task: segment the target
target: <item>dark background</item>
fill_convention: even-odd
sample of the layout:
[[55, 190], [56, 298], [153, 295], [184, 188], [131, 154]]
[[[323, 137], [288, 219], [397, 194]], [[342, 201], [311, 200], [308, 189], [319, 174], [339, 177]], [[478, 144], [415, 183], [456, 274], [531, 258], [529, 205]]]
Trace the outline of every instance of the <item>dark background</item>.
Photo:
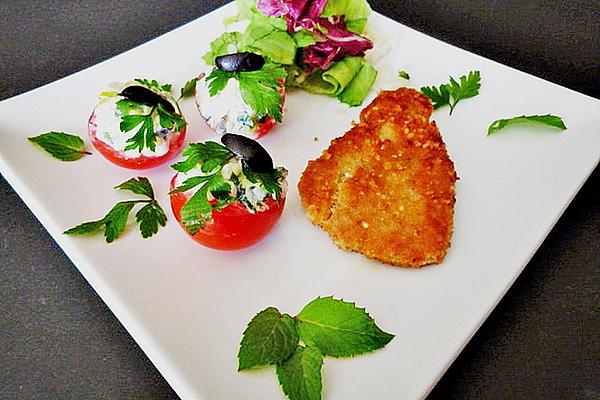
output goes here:
[[[176, 395], [112, 314], [5, 181], [0, 178], [0, 399], [118, 398], [173, 399]], [[429, 399], [558, 399], [600, 399], [600, 172], [596, 169], [511, 289], [430, 394]], [[406, 25], [463, 48], [594, 97], [600, 98], [600, 5], [597, 0], [558, 1], [476, 1], [472, 0], [420, 1], [371, 0], [373, 8]], [[0, 1], [0, 100], [17, 95], [102, 61], [190, 21], [227, 2], [223, 1], [171, 1], [147, 0], [143, 2], [103, 1]]]

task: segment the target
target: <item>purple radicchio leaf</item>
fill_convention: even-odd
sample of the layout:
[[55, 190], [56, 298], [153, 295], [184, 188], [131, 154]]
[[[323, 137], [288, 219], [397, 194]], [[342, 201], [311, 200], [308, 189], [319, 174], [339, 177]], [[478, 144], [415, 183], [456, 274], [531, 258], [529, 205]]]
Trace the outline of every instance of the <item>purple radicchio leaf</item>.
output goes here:
[[319, 18], [318, 23], [319, 27], [314, 32], [321, 38], [317, 43], [306, 48], [304, 52], [304, 64], [308, 66], [313, 66], [324, 70], [328, 69], [332, 62], [340, 60], [347, 56], [363, 56], [367, 50], [371, 49], [373, 45], [369, 39], [353, 33], [348, 30], [343, 17], [336, 17], [331, 19]]
[[342, 16], [332, 17], [328, 19], [320, 17], [328, 0], [258, 0], [257, 6], [259, 10], [268, 16], [275, 17], [285, 16], [288, 27], [288, 31], [293, 32], [305, 29], [313, 33], [317, 38], [317, 43], [308, 47], [304, 51], [304, 64], [310, 69], [319, 68], [325, 70], [329, 68], [332, 62], [340, 60], [347, 56], [363, 56], [365, 52], [373, 47], [372, 41], [349, 31]]

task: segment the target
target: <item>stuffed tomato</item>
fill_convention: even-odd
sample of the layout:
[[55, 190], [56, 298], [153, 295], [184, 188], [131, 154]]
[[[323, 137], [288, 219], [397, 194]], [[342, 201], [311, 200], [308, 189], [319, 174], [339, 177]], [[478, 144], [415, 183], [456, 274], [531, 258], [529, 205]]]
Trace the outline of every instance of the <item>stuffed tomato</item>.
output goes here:
[[88, 131], [92, 144], [105, 158], [119, 166], [132, 169], [142, 169], [151, 168], [161, 164], [178, 154], [182, 149], [186, 133], [186, 123], [180, 112], [177, 102], [171, 95], [171, 85], [161, 85], [154, 80], [137, 79], [135, 81], [117, 85], [111, 90], [102, 92], [98, 103], [88, 121]]
[[229, 133], [222, 136], [223, 145], [215, 142], [192, 143], [182, 153], [185, 159], [171, 166], [178, 172], [171, 180], [170, 202], [174, 215], [184, 230], [196, 241], [208, 247], [223, 250], [240, 249], [254, 244], [266, 236], [280, 218], [284, 208], [287, 188], [286, 177], [288, 172], [282, 167], [274, 168], [271, 157], [257, 142], [244, 136]]
[[267, 60], [258, 54], [244, 52], [223, 55], [215, 58], [215, 67], [209, 74], [201, 76], [197, 83], [196, 100], [199, 112], [209, 126], [219, 134], [230, 133], [238, 134], [256, 139], [270, 132], [278, 122], [282, 122], [285, 97], [285, 79], [287, 74], [284, 68]]

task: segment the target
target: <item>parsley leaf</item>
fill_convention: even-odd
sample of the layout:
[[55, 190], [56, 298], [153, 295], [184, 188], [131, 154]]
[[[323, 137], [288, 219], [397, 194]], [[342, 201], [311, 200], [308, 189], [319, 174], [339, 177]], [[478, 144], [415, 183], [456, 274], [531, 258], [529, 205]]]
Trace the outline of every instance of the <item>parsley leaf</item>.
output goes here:
[[163, 210], [155, 199], [141, 208], [136, 214], [136, 220], [140, 225], [140, 231], [143, 238], [147, 238], [152, 236], [158, 232], [159, 226], [165, 226], [166, 224], [167, 218]]
[[145, 204], [136, 214], [136, 220], [140, 225], [140, 230], [142, 237], [147, 238], [157, 233], [159, 225], [165, 227], [167, 218], [163, 210], [154, 197], [154, 191], [148, 179], [143, 177], [139, 177], [131, 179], [116, 186], [115, 189], [126, 190], [149, 198], [146, 200], [131, 200], [118, 202], [102, 219], [83, 223], [67, 230], [63, 233], [69, 235], [80, 235], [93, 234], [103, 230], [106, 242], [110, 243], [117, 239], [124, 231], [128, 221], [130, 213], [137, 204]]
[[155, 80], [141, 79], [138, 78], [133, 80], [147, 87], [152, 88], [158, 89], [159, 91], [170, 92], [171, 92], [172, 86], [171, 84], [167, 84], [161, 85]]
[[181, 90], [179, 99], [185, 98], [187, 97], [194, 96], [196, 92], [196, 86], [198, 79], [197, 77], [192, 79], [185, 83], [184, 87]]
[[290, 400], [320, 400], [322, 388], [321, 370], [323, 363], [323, 355], [314, 347], [306, 347], [298, 346], [293, 355], [283, 363], [277, 364], [276, 373], [283, 390]]
[[410, 76], [409, 75], [406, 71], [402, 70], [401, 69], [398, 74], [400, 78], [407, 80], [410, 80]]
[[487, 135], [489, 136], [497, 132], [507, 126], [515, 124], [528, 123], [535, 123], [549, 126], [557, 128], [561, 130], [566, 130], [567, 128], [562, 119], [558, 116], [548, 114], [546, 115], [524, 115], [510, 118], [506, 119], [499, 119], [491, 123], [491, 125], [489, 126]]
[[282, 188], [279, 182], [283, 172], [279, 169], [274, 169], [272, 173], [260, 173], [252, 171], [244, 160], [242, 163], [242, 170], [244, 174], [249, 181], [253, 183], [261, 183], [267, 193], [271, 195], [275, 195], [277, 201], [279, 201], [281, 197]]
[[281, 362], [289, 358], [297, 347], [299, 339], [295, 322], [292, 317], [287, 314], [281, 314], [275, 307], [269, 307], [260, 312], [251, 320], [243, 334], [238, 355], [239, 362], [238, 371], [253, 368], [253, 367]]
[[234, 156], [233, 152], [226, 147], [216, 142], [209, 141], [204, 143], [191, 143], [183, 150], [182, 155], [186, 159], [172, 165], [172, 168], [179, 172], [187, 172], [196, 167], [199, 163], [204, 165], [207, 162], [213, 166], [211, 169], [201, 169], [205, 172], [209, 172], [213, 169], [227, 162], [230, 158]]
[[[192, 235], [203, 229], [207, 222], [212, 219], [212, 211], [221, 209], [236, 199], [229, 196], [222, 196], [223, 191], [229, 193], [231, 188], [220, 173], [216, 172], [208, 177], [203, 184], [186, 203], [181, 210], [181, 219], [187, 231]], [[217, 201], [212, 203], [210, 197], [214, 198]]]
[[213, 97], [225, 88], [229, 79], [233, 78], [239, 81], [241, 95], [244, 102], [250, 106], [256, 113], [259, 119], [268, 115], [280, 123], [282, 119], [282, 112], [281, 107], [283, 99], [279, 92], [282, 82], [287, 76], [287, 72], [283, 67], [271, 62], [266, 62], [262, 69], [256, 71], [238, 72], [228, 72], [215, 68], [206, 79], [208, 85], [210, 97]]
[[303, 308], [296, 318], [301, 338], [304, 343], [317, 347], [323, 355], [328, 355], [336, 357], [353, 356], [375, 350], [384, 346], [392, 340], [394, 335], [382, 331], [364, 309], [357, 308], [354, 304], [335, 299], [332, 297], [316, 298]]
[[460, 100], [470, 98], [475, 96], [479, 93], [480, 85], [480, 71], [472, 71], [466, 76], [461, 76], [458, 83], [453, 77], [450, 77], [450, 83], [440, 85], [439, 89], [434, 86], [421, 88], [421, 92], [427, 96], [432, 100], [433, 108], [437, 109], [445, 105], [450, 105], [450, 115], [451, 115], [455, 107]]
[[208, 84], [209, 94], [212, 98], [215, 96], [226, 87], [228, 80], [236, 76], [236, 72], [227, 71], [223, 71], [215, 67], [210, 74], [206, 77], [206, 81]]
[[55, 158], [65, 161], [74, 161], [79, 159], [85, 155], [91, 155], [92, 153], [84, 150], [84, 141], [78, 136], [60, 132], [51, 131], [34, 137], [29, 137], [28, 140], [42, 147], [47, 152]]
[[115, 185], [115, 189], [126, 190], [133, 192], [133, 193], [143, 195], [151, 199], [154, 199], [154, 192], [150, 182], [147, 178], [143, 177], [139, 177], [137, 178], [133, 178], [116, 186]]
[[124, 149], [125, 151], [137, 149], [141, 153], [144, 147], [148, 147], [152, 151], [154, 151], [156, 147], [156, 137], [154, 131], [154, 123], [152, 115], [154, 107], [148, 115], [127, 115], [123, 116], [120, 125], [121, 132], [127, 132], [132, 130], [139, 126], [139, 130], [130, 138], [125, 142], [129, 144]]

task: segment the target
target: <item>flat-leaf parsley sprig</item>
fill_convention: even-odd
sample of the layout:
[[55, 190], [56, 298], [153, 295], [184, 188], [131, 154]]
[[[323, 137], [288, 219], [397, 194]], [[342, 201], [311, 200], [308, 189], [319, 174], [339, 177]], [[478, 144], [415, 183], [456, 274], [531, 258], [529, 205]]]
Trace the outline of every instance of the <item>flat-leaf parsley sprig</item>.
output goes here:
[[[144, 148], [149, 148], [153, 153], [156, 149], [156, 141], [157, 133], [154, 128], [154, 120], [157, 115], [161, 129], [168, 131], [174, 130], [181, 131], [186, 123], [180, 112], [178, 113], [168, 109], [163, 103], [154, 104], [150, 106], [124, 97], [115, 104], [121, 115], [120, 130], [125, 133], [138, 128], [134, 135], [126, 141], [127, 144], [124, 150], [136, 150], [141, 153]], [[163, 98], [167, 96], [173, 101], [179, 110], [178, 102], [171, 96], [172, 84], [160, 85], [156, 80], [136, 79], [134, 81], [151, 90], [155, 93]], [[183, 89], [180, 98], [184, 96]]]
[[282, 83], [287, 77], [287, 72], [283, 67], [272, 62], [267, 61], [260, 70], [236, 72], [230, 71], [224, 71], [218, 68], [214, 68], [212, 72], [206, 78], [210, 96], [213, 97], [225, 88], [229, 79], [236, 79], [239, 81], [240, 91], [243, 101], [247, 104], [255, 111], [259, 119], [266, 116], [269, 116], [278, 122], [282, 122], [282, 114], [281, 105], [283, 100], [280, 91]]
[[71, 235], [77, 235], [94, 234], [104, 230], [104, 235], [107, 243], [110, 243], [117, 239], [124, 230], [127, 224], [130, 213], [137, 204], [144, 204], [135, 215], [136, 220], [139, 224], [140, 231], [143, 238], [147, 238], [152, 236], [158, 232], [159, 226], [165, 226], [167, 219], [166, 215], [162, 208], [155, 198], [153, 189], [148, 179], [144, 177], [139, 177], [131, 179], [116, 186], [115, 189], [126, 190], [147, 197], [147, 199], [130, 200], [117, 203], [102, 219], [83, 223], [65, 231], [64, 234]]
[[292, 400], [321, 399], [322, 384], [321, 373], [324, 356], [343, 357], [354, 356], [374, 351], [383, 347], [393, 339], [394, 335], [382, 331], [375, 323], [365, 309], [356, 307], [354, 303], [347, 302], [330, 297], [319, 297], [307, 304], [295, 318], [283, 313], [272, 306], [261, 311], [251, 320], [243, 334], [238, 355], [238, 372], [266, 365], [275, 365], [278, 379], [285, 394]]
[[[210, 141], [203, 143], [190, 143], [181, 154], [185, 159], [172, 165], [172, 168], [178, 172], [186, 174], [198, 166], [202, 174], [187, 177], [180, 185], [173, 189], [171, 193], [184, 192], [199, 187], [195, 193], [190, 197], [181, 210], [181, 221], [189, 233], [193, 235], [203, 228], [212, 218], [212, 211], [219, 211], [228, 205], [239, 200], [245, 204], [241, 189], [236, 191], [236, 195], [232, 195], [232, 188], [230, 182], [226, 181], [222, 173], [224, 166], [237, 156], [227, 147], [215, 142]], [[245, 160], [241, 160], [243, 174], [250, 182], [261, 185], [267, 193], [279, 200], [283, 189], [279, 181], [283, 171], [275, 168], [272, 173], [259, 173], [252, 171]], [[235, 185], [237, 178], [234, 174], [230, 178]]]
[[446, 105], [450, 105], [450, 110], [449, 114], [451, 115], [458, 102], [461, 100], [473, 97], [479, 94], [480, 84], [480, 71], [471, 71], [468, 75], [460, 77], [458, 82], [452, 77], [450, 77], [450, 83], [442, 84], [438, 88], [434, 86], [421, 88], [421, 92], [431, 99], [434, 110]]

